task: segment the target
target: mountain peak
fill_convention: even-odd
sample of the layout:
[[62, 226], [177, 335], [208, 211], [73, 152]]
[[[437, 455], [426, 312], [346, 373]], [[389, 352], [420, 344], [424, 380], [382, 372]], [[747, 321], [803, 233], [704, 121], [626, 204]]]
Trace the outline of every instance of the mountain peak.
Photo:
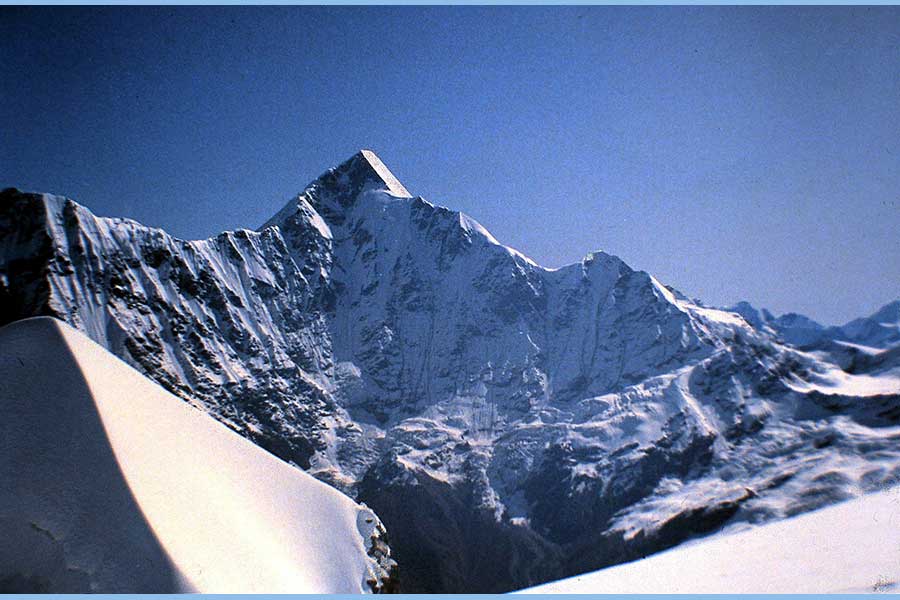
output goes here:
[[374, 181], [379, 185], [383, 185], [385, 189], [395, 196], [410, 198], [411, 194], [373, 151], [368, 149], [362, 149], [336, 169], [337, 173], [349, 176], [351, 180], [359, 180]]
[[896, 322], [900, 321], [900, 299], [883, 306], [870, 317], [872, 319], [881, 322]]
[[357, 198], [364, 192], [370, 190], [379, 190], [400, 198], [412, 198], [411, 194], [373, 151], [368, 149], [362, 149], [335, 167], [330, 168], [309, 184], [304, 191], [290, 201], [275, 215], [262, 225], [261, 229], [274, 225], [280, 225], [295, 215], [301, 208], [302, 201], [305, 197], [327, 222], [340, 222], [343, 218], [342, 213], [356, 202]]

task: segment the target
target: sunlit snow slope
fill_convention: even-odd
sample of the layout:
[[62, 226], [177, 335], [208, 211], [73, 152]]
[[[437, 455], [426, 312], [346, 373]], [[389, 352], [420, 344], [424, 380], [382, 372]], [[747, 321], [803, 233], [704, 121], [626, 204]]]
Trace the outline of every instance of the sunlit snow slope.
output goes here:
[[380, 525], [372, 513], [341, 493], [280, 460], [164, 390], [76, 330], [52, 318], [34, 318], [0, 328], [0, 551], [0, 589], [7, 591], [58, 592], [322, 592], [361, 593], [384, 575], [375, 557], [387, 549], [378, 541]]
[[528, 589], [523, 593], [690, 593], [854, 593], [880, 591], [896, 592], [900, 573], [900, 487], [799, 516], [732, 534], [724, 533], [640, 560]]

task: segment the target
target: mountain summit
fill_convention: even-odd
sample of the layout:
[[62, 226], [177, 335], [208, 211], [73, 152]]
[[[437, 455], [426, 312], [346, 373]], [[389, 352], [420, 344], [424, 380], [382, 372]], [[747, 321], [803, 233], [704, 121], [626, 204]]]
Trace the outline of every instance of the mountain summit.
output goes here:
[[259, 445], [371, 506], [388, 528], [405, 592], [498, 592], [516, 589], [639, 557], [733, 523], [765, 521], [799, 513], [887, 485], [900, 475], [900, 375], [890, 362], [860, 364], [850, 373], [819, 354], [801, 352], [736, 313], [703, 307], [609, 254], [595, 253], [563, 269], [546, 269], [499, 242], [471, 217], [410, 195], [373, 153], [364, 150], [312, 182], [258, 231], [227, 232], [205, 241], [183, 241], [130, 221], [100, 218], [63, 197], [6, 191], [0, 194], [0, 302], [5, 320], [48, 314], [67, 321], [162, 385]]
[[365, 161], [392, 194], [401, 197], [411, 197], [411, 195], [401, 183], [385, 165], [375, 153], [370, 150], [362, 149], [354, 158], [358, 158], [363, 161]]
[[342, 196], [355, 197], [368, 189], [380, 189], [400, 198], [412, 198], [411, 194], [407, 190], [375, 153], [370, 150], [364, 149], [358, 152], [335, 168], [329, 169], [316, 180], [321, 185], [334, 191], [340, 191]]

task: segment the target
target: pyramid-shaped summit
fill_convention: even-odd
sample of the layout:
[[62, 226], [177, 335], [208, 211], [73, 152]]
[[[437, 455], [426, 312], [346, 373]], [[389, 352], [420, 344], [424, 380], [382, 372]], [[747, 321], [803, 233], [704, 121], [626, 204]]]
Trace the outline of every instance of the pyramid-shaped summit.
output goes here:
[[346, 201], [373, 185], [398, 197], [411, 198], [412, 196], [409, 192], [372, 150], [362, 149], [336, 167], [330, 169], [315, 181], [320, 184], [340, 191], [340, 196], [347, 196]]
[[275, 225], [283, 226], [286, 220], [292, 220], [299, 209], [298, 201], [305, 198], [316, 211], [329, 222], [343, 220], [342, 213], [355, 203], [362, 193], [368, 190], [382, 190], [400, 198], [413, 198], [410, 193], [374, 152], [363, 148], [337, 166], [330, 168], [308, 184], [304, 191], [287, 202], [283, 208], [261, 226], [260, 230]]
[[408, 198], [413, 196], [408, 191], [374, 152], [368, 149], [363, 149], [354, 157], [365, 162], [365, 163], [386, 186], [388, 190], [394, 195]]

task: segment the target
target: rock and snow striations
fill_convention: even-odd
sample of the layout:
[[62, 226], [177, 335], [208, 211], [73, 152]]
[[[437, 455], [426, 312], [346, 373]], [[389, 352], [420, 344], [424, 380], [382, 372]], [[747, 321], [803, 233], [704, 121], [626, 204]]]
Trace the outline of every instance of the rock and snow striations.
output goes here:
[[75, 592], [360, 593], [379, 589], [389, 583], [393, 564], [383, 540], [383, 528], [372, 511], [263, 450], [162, 389], [79, 332], [57, 320], [44, 317], [19, 321], [0, 329], [0, 412], [0, 446], [0, 590], [7, 592]]
[[508, 591], [639, 557], [733, 522], [758, 522], [790, 516], [880, 488], [900, 475], [900, 363], [888, 359], [869, 369], [844, 371], [825, 354], [799, 351], [735, 312], [706, 308], [601, 251], [560, 269], [544, 269], [517, 251], [502, 245], [471, 217], [411, 196], [373, 153], [364, 150], [316, 179], [258, 231], [227, 232], [206, 241], [183, 241], [127, 220], [99, 218], [69, 199], [7, 190], [0, 195], [0, 314], [7, 321], [38, 315], [53, 315], [76, 327], [160, 384], [270, 451], [367, 503], [384, 520], [400, 567], [403, 591]]

